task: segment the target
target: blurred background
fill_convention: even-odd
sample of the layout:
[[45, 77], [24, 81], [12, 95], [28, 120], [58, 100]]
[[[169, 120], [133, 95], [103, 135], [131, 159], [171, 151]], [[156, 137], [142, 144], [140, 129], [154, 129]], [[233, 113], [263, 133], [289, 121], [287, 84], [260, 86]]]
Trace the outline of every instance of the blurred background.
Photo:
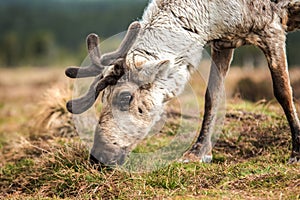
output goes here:
[[[94, 32], [98, 34], [102, 40], [125, 30], [132, 21], [140, 19], [145, 8], [149, 0], [41, 0], [0, 0], [0, 67], [11, 67], [34, 66], [42, 67], [49, 66], [63, 66], [69, 64], [81, 62], [86, 56], [85, 38], [89, 33]], [[237, 50], [233, 65], [239, 66], [258, 67], [265, 65], [265, 60], [260, 50], [253, 47], [244, 47]], [[293, 33], [288, 35], [287, 48], [289, 64], [292, 67], [300, 65], [300, 56], [298, 56], [300, 41], [300, 34]]]
[[[39, 102], [43, 93], [50, 87], [61, 88], [65, 87], [67, 91], [71, 91], [73, 81], [64, 76], [64, 69], [68, 66], [79, 66], [87, 56], [85, 40], [88, 33], [97, 33], [102, 41], [126, 30], [130, 23], [141, 18], [149, 0], [0, 0], [0, 112], [3, 118], [9, 116], [14, 109], [18, 111], [11, 116], [17, 116], [24, 109], [24, 105], [29, 106], [31, 102]], [[270, 101], [274, 99], [270, 74], [267, 67], [266, 59], [259, 49], [251, 46], [245, 46], [236, 50], [231, 70], [226, 81], [226, 87], [227, 99], [238, 98], [245, 100], [255, 102], [262, 100]], [[299, 54], [300, 40], [300, 32], [288, 33], [287, 46], [288, 59], [295, 100], [300, 99], [300, 58]], [[210, 61], [206, 55], [200, 68], [209, 69]], [[117, 41], [108, 40], [109, 45], [116, 45]], [[21, 105], [21, 109], [15, 109], [17, 104]]]
[[70, 61], [74, 63], [75, 61], [80, 62], [86, 55], [85, 38], [89, 33], [94, 32], [98, 34], [103, 39], [125, 30], [129, 23], [141, 17], [144, 9], [147, 4], [147, 0], [50, 0], [0, 0], [0, 67], [7, 67], [34, 66], [49, 66], [58, 65], [62, 66]]

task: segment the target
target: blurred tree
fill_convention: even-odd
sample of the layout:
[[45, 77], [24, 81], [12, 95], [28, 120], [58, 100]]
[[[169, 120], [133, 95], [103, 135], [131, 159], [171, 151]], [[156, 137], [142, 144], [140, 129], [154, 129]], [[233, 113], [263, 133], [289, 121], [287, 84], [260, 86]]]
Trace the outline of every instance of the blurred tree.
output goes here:
[[243, 46], [235, 50], [235, 54], [233, 62], [233, 65], [237, 66], [250, 67], [258, 67], [265, 66], [267, 65], [266, 60], [262, 51], [258, 48], [254, 46]]
[[19, 64], [20, 58], [20, 48], [21, 48], [18, 35], [16, 32], [12, 31], [13, 32], [7, 32], [2, 39], [1, 44], [0, 54], [3, 60], [3, 65], [8, 66], [15, 66]]
[[289, 66], [297, 65], [300, 66], [300, 58], [299, 54], [300, 50], [300, 32], [292, 32], [294, 33], [289, 33], [287, 37], [287, 54]]
[[[149, 0], [88, 0], [84, 1], [80, 0], [18, 0], [0, 0], [0, 63], [4, 66], [14, 66], [19, 64], [36, 65], [59, 64], [57, 63], [71, 56], [76, 58], [85, 57], [81, 53], [81, 48], [85, 41], [86, 36], [92, 32], [98, 33], [102, 40], [127, 29], [128, 25], [134, 20], [142, 16], [143, 11]], [[19, 48], [16, 50], [13, 49], [17, 42]]]
[[38, 31], [29, 36], [28, 40], [27, 38], [27, 43], [25, 43], [25, 57], [27, 62], [25, 63], [30, 63], [30, 64], [42, 66], [51, 64], [51, 62], [55, 53], [54, 37], [51, 32], [45, 31]]

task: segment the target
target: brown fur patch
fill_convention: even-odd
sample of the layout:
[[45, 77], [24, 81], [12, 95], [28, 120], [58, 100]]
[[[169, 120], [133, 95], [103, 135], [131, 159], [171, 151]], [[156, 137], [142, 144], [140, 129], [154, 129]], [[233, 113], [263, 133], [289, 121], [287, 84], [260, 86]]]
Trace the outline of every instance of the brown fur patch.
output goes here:
[[135, 64], [134, 64], [137, 69], [141, 69], [143, 65], [148, 61], [145, 60], [143, 61], [135, 61]]

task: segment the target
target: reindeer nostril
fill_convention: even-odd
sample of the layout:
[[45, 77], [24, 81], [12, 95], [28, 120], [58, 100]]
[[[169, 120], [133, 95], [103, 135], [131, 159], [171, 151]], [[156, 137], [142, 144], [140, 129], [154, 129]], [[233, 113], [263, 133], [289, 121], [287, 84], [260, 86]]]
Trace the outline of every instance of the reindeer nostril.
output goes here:
[[143, 110], [140, 108], [138, 108], [139, 113], [142, 114], [143, 114]]

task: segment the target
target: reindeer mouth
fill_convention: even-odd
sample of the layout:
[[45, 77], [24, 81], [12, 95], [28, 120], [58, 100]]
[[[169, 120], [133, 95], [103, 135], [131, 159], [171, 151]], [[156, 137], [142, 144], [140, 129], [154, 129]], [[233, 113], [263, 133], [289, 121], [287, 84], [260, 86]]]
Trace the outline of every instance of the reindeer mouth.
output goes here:
[[128, 154], [129, 153], [122, 149], [119, 149], [121, 150], [114, 152], [116, 151], [112, 150], [110, 151], [106, 150], [99, 152], [91, 152], [90, 155], [89, 159], [91, 164], [94, 165], [98, 165], [101, 167], [114, 167], [118, 165], [120, 166], [124, 164], [126, 160], [126, 158]]
[[113, 169], [113, 168], [101, 162], [91, 154], [90, 153], [89, 161], [91, 165], [95, 168], [100, 171], [108, 169], [108, 170]]
[[89, 160], [92, 165], [95, 165], [106, 166], [102, 163], [96, 158], [91, 154], [90, 155]]
[[90, 155], [89, 159], [91, 164], [94, 165], [99, 165], [101, 167], [109, 167], [117, 165], [121, 165], [124, 164], [126, 156], [125, 154], [122, 154], [119, 159], [120, 160], [115, 161], [111, 163], [106, 163], [99, 161], [96, 157], [91, 154]]

